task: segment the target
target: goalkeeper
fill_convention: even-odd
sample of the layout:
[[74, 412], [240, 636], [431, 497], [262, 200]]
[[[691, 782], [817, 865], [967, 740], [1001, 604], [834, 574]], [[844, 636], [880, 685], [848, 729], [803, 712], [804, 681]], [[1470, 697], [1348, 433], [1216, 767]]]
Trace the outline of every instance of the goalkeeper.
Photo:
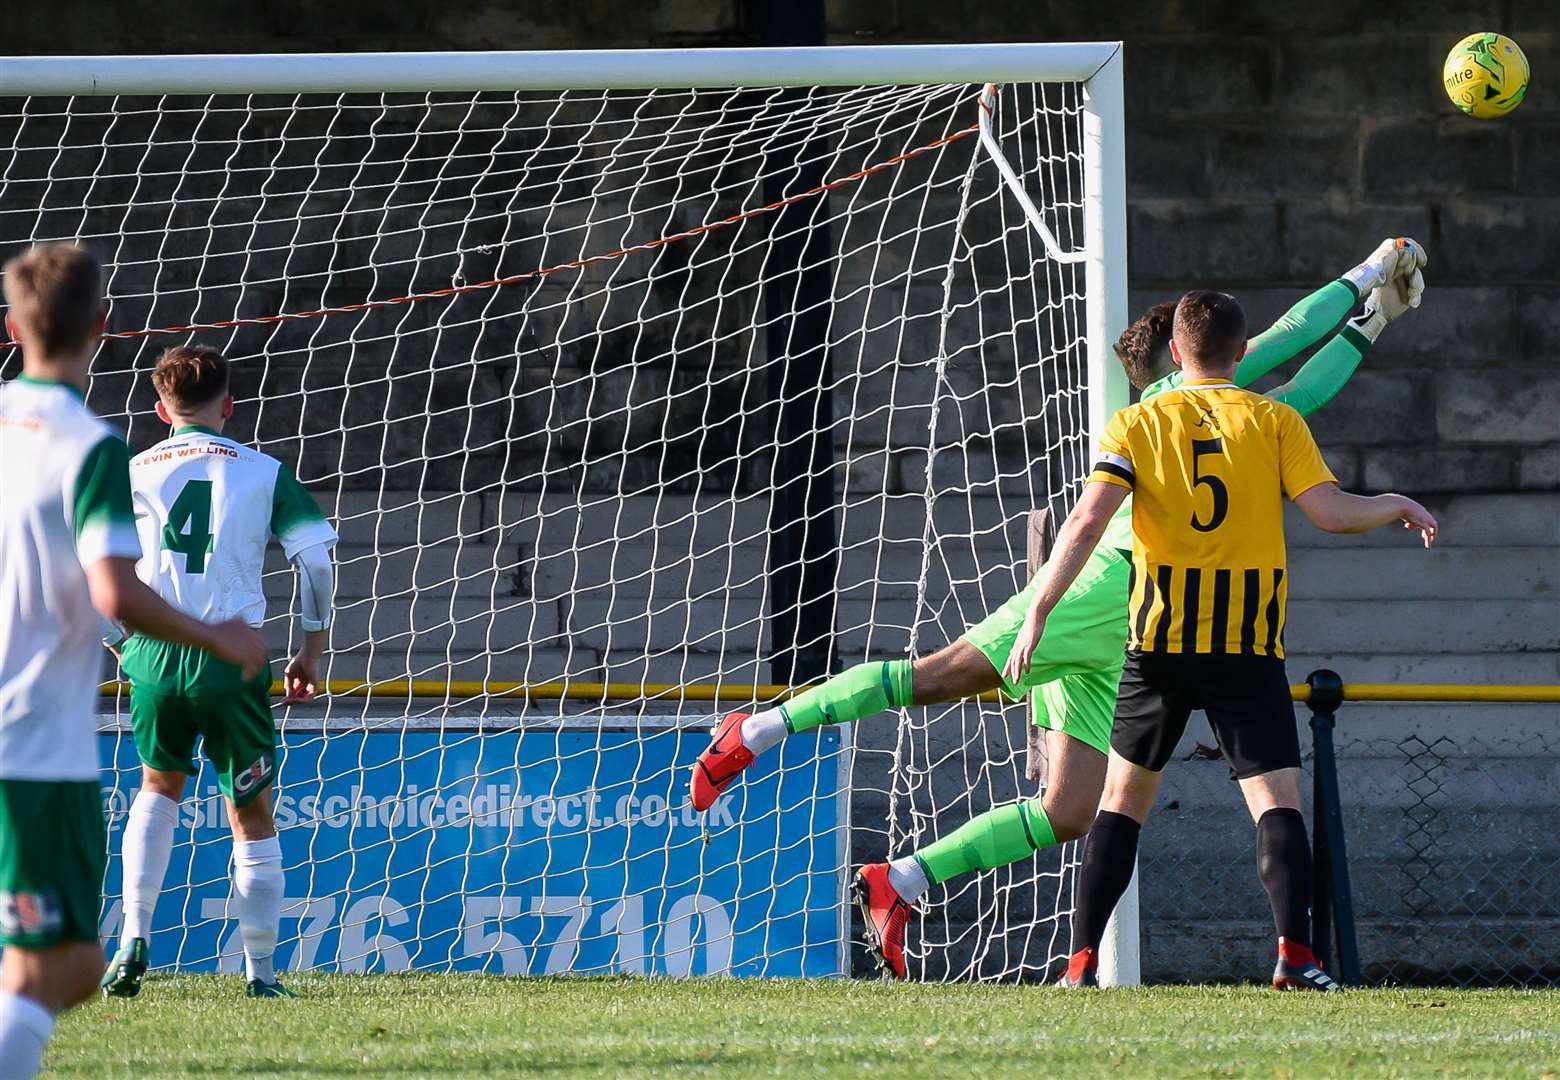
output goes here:
[[[998, 688], [1014, 700], [1033, 690], [1035, 723], [1046, 730], [1047, 779], [1042, 796], [989, 810], [906, 857], [861, 868], [853, 883], [873, 955], [895, 977], [905, 978], [904, 932], [912, 906], [928, 887], [964, 873], [1007, 865], [1048, 846], [1085, 836], [1096, 813], [1103, 784], [1118, 684], [1124, 662], [1132, 537], [1130, 499], [1115, 514], [1100, 544], [1052, 614], [1024, 678], [1015, 683], [1001, 674], [1040, 576], [956, 642], [925, 658], [862, 663], [770, 710], [726, 715], [692, 770], [691, 793], [694, 809], [704, 811], [750, 762], [786, 736], [827, 724], [862, 720], [888, 709], [952, 702]], [[1235, 374], [1237, 385], [1247, 386], [1321, 339], [1365, 296], [1365, 308], [1311, 358], [1290, 381], [1269, 393], [1306, 416], [1328, 402], [1346, 384], [1387, 323], [1419, 304], [1425, 253], [1412, 239], [1388, 239], [1361, 264], [1298, 303], [1251, 343]], [[1131, 381], [1146, 397], [1177, 386], [1182, 378], [1168, 354], [1173, 304], [1160, 304], [1128, 328], [1114, 346]]]

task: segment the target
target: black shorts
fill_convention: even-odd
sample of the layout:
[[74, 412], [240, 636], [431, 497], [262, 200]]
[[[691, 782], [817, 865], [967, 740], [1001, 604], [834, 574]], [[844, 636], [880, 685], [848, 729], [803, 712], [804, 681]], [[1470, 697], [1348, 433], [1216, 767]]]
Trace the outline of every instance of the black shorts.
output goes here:
[[1301, 764], [1296, 720], [1284, 662], [1279, 658], [1243, 655], [1147, 653], [1128, 650], [1122, 674], [1111, 737], [1111, 749], [1132, 763], [1156, 772], [1165, 769], [1194, 709], [1204, 709], [1220, 748], [1235, 777], [1241, 779]]

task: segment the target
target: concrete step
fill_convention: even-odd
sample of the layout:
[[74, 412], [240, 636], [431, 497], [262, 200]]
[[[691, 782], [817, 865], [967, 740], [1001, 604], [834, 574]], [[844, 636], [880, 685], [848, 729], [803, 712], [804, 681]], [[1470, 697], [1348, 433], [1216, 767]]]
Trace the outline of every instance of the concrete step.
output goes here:
[[1436, 599], [1490, 602], [1508, 599], [1538, 599], [1549, 595], [1560, 610], [1560, 547], [1515, 546], [1509, 547], [1411, 549], [1383, 548], [1299, 548], [1289, 552], [1291, 599], [1323, 600]]
[[1299, 653], [1411, 653], [1416, 654], [1530, 651], [1541, 652], [1560, 651], [1560, 606], [1553, 600], [1503, 600], [1496, 602], [1450, 602], [1440, 599], [1409, 600], [1291, 600], [1285, 633], [1287, 650]]
[[435, 651], [450, 649], [470, 653], [549, 644], [558, 637], [560, 623], [556, 604], [538, 604], [524, 598], [462, 599], [422, 594], [350, 601], [338, 605], [332, 635], [332, 647], [339, 652], [357, 651], [371, 645], [376, 649]]
[[[409, 592], [475, 597], [512, 595], [517, 587], [520, 563], [511, 550], [508, 556], [483, 538], [442, 540], [421, 545], [388, 542], [379, 547], [358, 543], [339, 543], [334, 552], [338, 600], [342, 601]], [[269, 600], [284, 600], [291, 595], [295, 576], [280, 549], [273, 544], [267, 554], [265, 587]]]

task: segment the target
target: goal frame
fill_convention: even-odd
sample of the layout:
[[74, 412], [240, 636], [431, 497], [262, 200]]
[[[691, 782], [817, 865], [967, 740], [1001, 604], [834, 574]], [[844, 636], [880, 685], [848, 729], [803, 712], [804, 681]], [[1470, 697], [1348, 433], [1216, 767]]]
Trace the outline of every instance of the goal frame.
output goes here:
[[[1080, 260], [1085, 262], [1087, 403], [1085, 436], [1091, 446], [1112, 413], [1128, 403], [1128, 385], [1111, 347], [1127, 320], [1127, 271], [1123, 63], [1121, 42], [1048, 43], [747, 48], [235, 55], [0, 57], [0, 97], [69, 96], [435, 92], [596, 89], [708, 88], [752, 86], [896, 85], [1076, 82], [1083, 86], [1083, 248]], [[1135, 986], [1140, 980], [1136, 877], [1109, 930], [1101, 961], [1102, 983]], [[984, 144], [1021, 205], [1029, 202], [998, 152]]]

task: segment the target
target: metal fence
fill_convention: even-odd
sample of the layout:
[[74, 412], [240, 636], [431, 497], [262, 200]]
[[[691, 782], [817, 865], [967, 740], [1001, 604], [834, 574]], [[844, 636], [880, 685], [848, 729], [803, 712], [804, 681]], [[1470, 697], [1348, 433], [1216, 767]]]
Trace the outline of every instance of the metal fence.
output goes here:
[[[1299, 710], [1314, 734], [1307, 761], [1318, 886], [1316, 913], [1318, 946], [1344, 981], [1378, 985], [1560, 986], [1560, 687], [1345, 686], [1319, 671], [1298, 694], [1314, 708]], [[1240, 981], [1260, 978], [1270, 960], [1272, 929], [1254, 867], [1253, 833], [1226, 767], [1195, 747], [1171, 767], [1153, 824], [1144, 831], [1142, 889], [1145, 981]]]

